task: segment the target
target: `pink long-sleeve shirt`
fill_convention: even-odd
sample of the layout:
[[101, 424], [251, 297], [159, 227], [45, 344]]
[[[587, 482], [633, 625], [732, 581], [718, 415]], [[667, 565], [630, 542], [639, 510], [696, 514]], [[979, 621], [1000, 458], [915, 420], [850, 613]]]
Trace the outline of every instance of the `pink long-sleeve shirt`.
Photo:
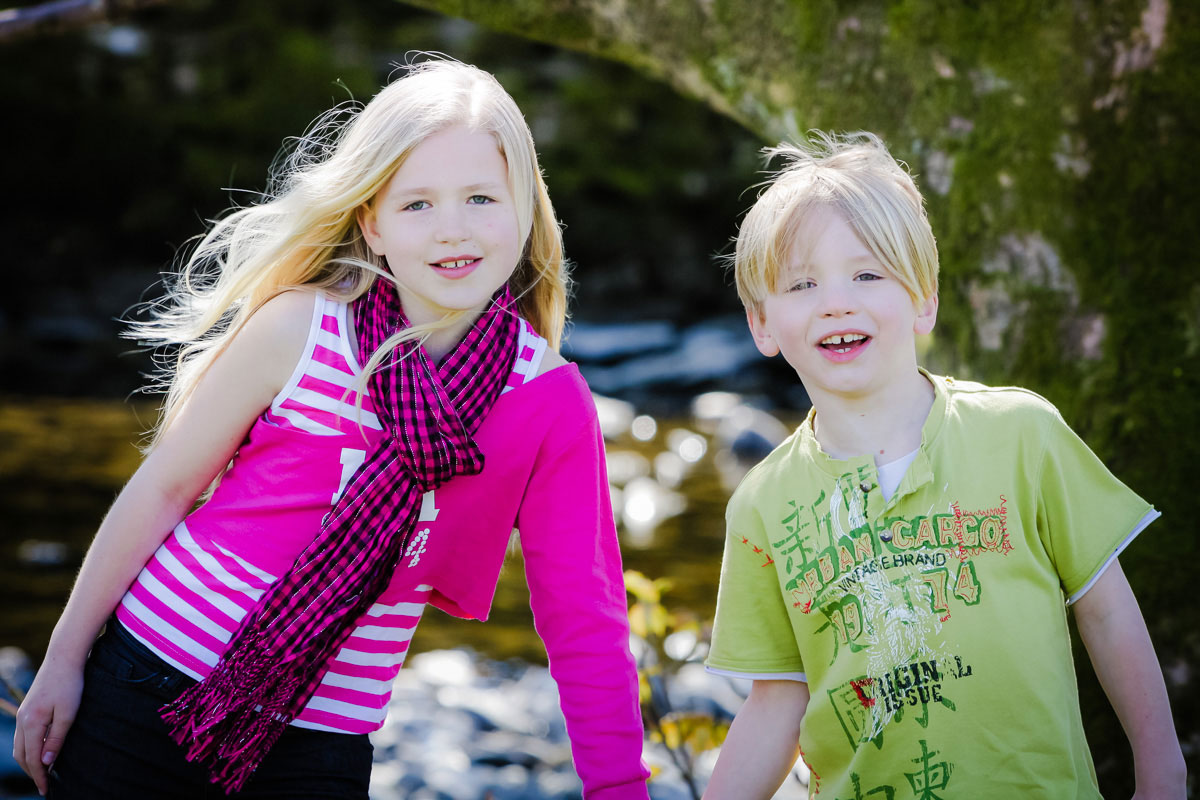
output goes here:
[[[330, 663], [320, 688], [293, 723], [304, 727], [360, 733], [382, 726], [391, 687], [426, 602], [462, 618], [487, 619], [512, 529], [519, 529], [535, 625], [546, 646], [551, 674], [556, 679], [577, 770], [587, 798], [646, 798], [646, 770], [641, 761], [642, 733], [635, 666], [629, 650], [625, 592], [597, 417], [588, 387], [573, 364], [537, 375], [545, 342], [523, 321], [517, 362], [503, 393], [475, 436], [486, 458], [482, 474], [458, 477], [425, 496], [418, 524], [392, 581]], [[212, 670], [245, 615], [270, 583], [285, 573], [319, 528], [320, 520], [382, 433], [368, 396], [358, 413], [353, 392], [360, 369], [348, 332], [347, 305], [317, 295], [308, 342], [291, 380], [253, 427], [214, 495], [170, 534], [126, 594], [116, 614], [134, 635], [179, 669], [200, 680]]]

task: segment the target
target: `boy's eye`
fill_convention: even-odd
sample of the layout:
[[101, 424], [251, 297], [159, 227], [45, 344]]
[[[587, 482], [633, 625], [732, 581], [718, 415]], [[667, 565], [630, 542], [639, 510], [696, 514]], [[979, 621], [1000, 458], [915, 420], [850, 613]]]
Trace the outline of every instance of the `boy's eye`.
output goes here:
[[805, 279], [794, 282], [788, 291], [800, 291], [812, 288], [816, 285], [814, 281]]
[[855, 280], [864, 281], [872, 281], [883, 280], [883, 276], [873, 273], [863, 273], [855, 276]]
[[431, 205], [428, 202], [423, 200], [417, 200], [405, 206], [403, 210], [410, 211], [408, 210], [414, 211], [423, 210]]
[[493, 198], [482, 195], [473, 195], [468, 200], [468, 204], [478, 204], [480, 205], [494, 202]]

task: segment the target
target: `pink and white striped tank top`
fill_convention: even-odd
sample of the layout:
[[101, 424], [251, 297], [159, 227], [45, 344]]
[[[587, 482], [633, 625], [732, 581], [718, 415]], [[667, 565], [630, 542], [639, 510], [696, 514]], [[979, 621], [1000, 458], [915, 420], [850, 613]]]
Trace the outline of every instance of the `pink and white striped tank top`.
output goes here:
[[[286, 571], [319, 529], [320, 521], [383, 432], [370, 397], [363, 396], [360, 412], [354, 390], [361, 370], [348, 330], [348, 305], [318, 294], [306, 347], [290, 379], [253, 426], [211, 499], [175, 526], [118, 604], [117, 617], [138, 639], [179, 670], [200, 681], [215, 666], [241, 622], [268, 586]], [[352, 733], [372, 732], [383, 725], [391, 688], [430, 593], [430, 585], [405, 586], [395, 579], [362, 618], [331, 663], [316, 693], [292, 724], [302, 727]], [[547, 343], [523, 320], [517, 358], [505, 392], [536, 377]], [[432, 523], [439, 513], [429, 492], [419, 520]]]

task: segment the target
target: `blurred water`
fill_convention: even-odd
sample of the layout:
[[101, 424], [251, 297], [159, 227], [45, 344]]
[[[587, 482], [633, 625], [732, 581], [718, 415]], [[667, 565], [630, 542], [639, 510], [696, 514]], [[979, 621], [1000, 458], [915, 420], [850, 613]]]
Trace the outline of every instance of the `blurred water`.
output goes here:
[[[87, 545], [109, 504], [140, 460], [135, 442], [153, 415], [153, 407], [116, 401], [8, 398], [0, 402], [0, 505], [5, 511], [0, 529], [0, 647], [14, 646], [39, 662]], [[626, 567], [676, 581], [672, 602], [692, 608], [703, 620], [712, 616], [723, 533], [723, 509], [726, 496], [712, 458], [707, 458], [708, 438], [691, 428], [692, 420], [659, 420], [637, 415], [629, 404], [598, 398], [609, 446], [614, 498], [621, 503], [616, 516], [629, 522], [621, 535]], [[424, 653], [443, 661], [448, 657], [467, 659], [465, 653], [447, 657], [446, 649], [467, 646], [495, 668], [511, 659], [534, 664], [544, 663], [544, 650], [533, 628], [518, 545], [504, 566], [488, 624], [462, 621], [433, 610], [424, 615], [413, 642], [411, 663], [418, 666]], [[579, 790], [562, 740], [556, 759], [542, 759], [537, 771], [510, 769], [519, 786], [503, 796], [569, 797]], [[372, 789], [373, 797], [403, 796], [417, 778], [431, 786], [437, 785], [437, 770], [420, 771], [384, 747]], [[433, 719], [442, 736], [449, 710], [428, 703], [390, 714], [389, 726], [380, 734], [385, 739], [405, 736], [405, 720], [429, 710], [430, 717], [416, 722], [427, 727]], [[659, 744], [648, 751], [665, 774], [656, 785], [657, 797], [688, 797]], [[25, 798], [29, 792], [14, 765], [0, 762], [0, 798]], [[473, 752], [490, 745], [471, 727], [446, 752]], [[453, 796], [472, 796], [465, 771], [449, 771], [446, 779], [468, 793]], [[511, 692], [486, 696], [505, 704], [506, 718], [516, 713]], [[493, 771], [472, 767], [469, 777], [476, 782], [494, 780]], [[0, 742], [11, 739], [11, 719], [0, 713]], [[558, 716], [555, 691], [541, 699], [551, 704], [550, 719]], [[419, 678], [418, 670], [397, 684], [400, 691]], [[530, 744], [524, 739], [505, 745], [516, 753]], [[531, 794], [534, 779], [545, 791]]]
[[[0, 646], [15, 645], [39, 661], [85, 550], [103, 514], [140, 459], [135, 443], [153, 413], [152, 408], [115, 401], [7, 398], [0, 407], [0, 542]], [[712, 614], [723, 532], [724, 491], [712, 458], [704, 456], [707, 438], [689, 429], [687, 420], [657, 420], [655, 433], [643, 441], [629, 431], [633, 416], [617, 415], [609, 426], [615, 497], [627, 497], [624, 516], [630, 528], [622, 531], [626, 566], [653, 576], [668, 576], [676, 582], [675, 600], [705, 617]], [[505, 564], [488, 624], [464, 622], [436, 612], [425, 615], [413, 644], [414, 652], [468, 645], [491, 658], [519, 657], [536, 662], [545, 659], [541, 645], [533, 629], [519, 551]], [[645, 465], [629, 472], [629, 462]]]

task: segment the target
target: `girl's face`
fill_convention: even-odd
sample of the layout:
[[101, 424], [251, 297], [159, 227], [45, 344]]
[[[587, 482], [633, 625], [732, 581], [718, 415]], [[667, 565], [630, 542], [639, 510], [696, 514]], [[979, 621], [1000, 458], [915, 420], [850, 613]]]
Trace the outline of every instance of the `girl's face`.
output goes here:
[[372, 252], [386, 258], [388, 266], [400, 285], [399, 294], [406, 315], [414, 326], [435, 321], [451, 310], [471, 310], [458, 331], [445, 333], [455, 342], [485, 309], [492, 295], [512, 275], [522, 251], [516, 206], [509, 187], [507, 163], [491, 134], [453, 126], [430, 136], [413, 150], [372, 201], [359, 212], [359, 225]]

